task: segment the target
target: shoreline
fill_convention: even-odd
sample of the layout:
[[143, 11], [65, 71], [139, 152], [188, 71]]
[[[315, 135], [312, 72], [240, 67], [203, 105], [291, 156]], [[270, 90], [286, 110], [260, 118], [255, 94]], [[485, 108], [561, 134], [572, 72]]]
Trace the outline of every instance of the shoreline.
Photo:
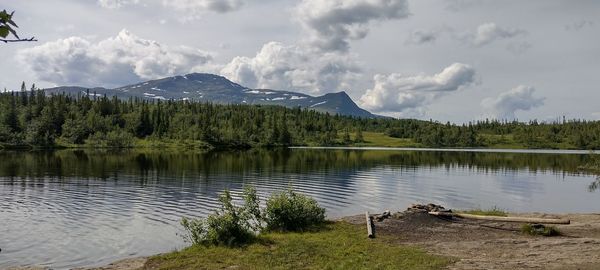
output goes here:
[[485, 148], [464, 148], [450, 147], [446, 148], [426, 147], [404, 147], [382, 146], [342, 146], [338, 145], [330, 146], [265, 146], [240, 147], [218, 146], [199, 146], [188, 144], [179, 144], [167, 141], [168, 142], [156, 142], [149, 145], [137, 145], [129, 147], [99, 147], [82, 145], [72, 146], [38, 147], [22, 146], [12, 146], [0, 145], [0, 151], [62, 151], [75, 150], [102, 151], [125, 151], [148, 150], [154, 150], [158, 151], [165, 150], [180, 150], [206, 152], [217, 151], [242, 151], [258, 149], [284, 149], [345, 150], [361, 150], [366, 151], [370, 150], [379, 151], [412, 151], [435, 152], [462, 152], [485, 153], [511, 153], [534, 154], [574, 154], [578, 155], [585, 154], [589, 154], [600, 155], [600, 150], [570, 149], [520, 148], [494, 148], [493, 146]]
[[[427, 215], [394, 216], [375, 223], [377, 237], [394, 245], [420, 248], [430, 255], [453, 258], [454, 262], [443, 269], [595, 269], [600, 262], [600, 213], [575, 213], [549, 214], [537, 213], [510, 213], [511, 217], [566, 218], [572, 220], [570, 225], [555, 225], [561, 232], [562, 236], [547, 237], [526, 235], [518, 230], [523, 223], [514, 223], [487, 221], [471, 221], [449, 222]], [[171, 253], [171, 252], [145, 257], [136, 257], [119, 260], [104, 266], [73, 268], [77, 270], [126, 270], [143, 269], [154, 257]], [[366, 224], [364, 214], [339, 218], [331, 221], [349, 223], [364, 229]], [[14, 267], [9, 270], [38, 270], [47, 268], [25, 267]]]
[[417, 151], [440, 152], [472, 152], [495, 153], [521, 153], [544, 154], [600, 154], [600, 150], [584, 150], [562, 149], [523, 149], [513, 148], [515, 149], [507, 148], [429, 148], [425, 147], [421, 148], [415, 147], [401, 147], [367, 146], [363, 147], [357, 146], [292, 146], [288, 149], [309, 149], [342, 150], [372, 150], [395, 151]]

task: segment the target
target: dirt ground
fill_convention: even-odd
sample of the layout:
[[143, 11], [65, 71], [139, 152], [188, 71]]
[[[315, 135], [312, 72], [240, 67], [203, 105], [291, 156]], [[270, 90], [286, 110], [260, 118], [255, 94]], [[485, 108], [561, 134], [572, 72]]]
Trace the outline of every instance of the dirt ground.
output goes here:
[[[380, 222], [375, 222], [376, 235], [383, 236], [398, 244], [419, 246], [431, 253], [456, 258], [457, 262], [451, 265], [447, 269], [600, 269], [600, 214], [581, 214], [551, 215], [535, 213], [529, 214], [511, 214], [511, 216], [519, 216], [551, 218], [566, 218], [571, 220], [571, 225], [556, 225], [563, 235], [554, 237], [532, 236], [519, 232], [523, 223], [494, 222], [469, 220], [463, 219], [450, 221], [431, 216], [426, 213], [411, 213], [403, 216], [390, 218]], [[350, 223], [366, 225], [365, 215], [343, 218]]]
[[[148, 259], [145, 257], [141, 257], [137, 258], [134, 258], [121, 260], [102, 267], [92, 268], [75, 268], [72, 270], [132, 270], [141, 269], [144, 265]], [[13, 267], [5, 270], [50, 270], [50, 268], [40, 267], [35, 267]]]
[[94, 268], [78, 268], [72, 270], [132, 270], [139, 269], [143, 268], [143, 267], [148, 260], [148, 258], [144, 257], [141, 257], [137, 258], [127, 259], [119, 261], [118, 261], [102, 267]]

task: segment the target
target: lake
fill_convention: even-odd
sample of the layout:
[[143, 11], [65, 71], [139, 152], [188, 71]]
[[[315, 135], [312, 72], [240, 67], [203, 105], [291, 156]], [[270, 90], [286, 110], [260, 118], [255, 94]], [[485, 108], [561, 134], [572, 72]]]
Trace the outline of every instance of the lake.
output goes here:
[[291, 188], [314, 197], [327, 209], [330, 218], [389, 209], [395, 211], [402, 210], [412, 203], [437, 203], [453, 208], [490, 208], [495, 206], [510, 211], [523, 212], [538, 211], [554, 213], [573, 212], [600, 212], [600, 192], [594, 189], [595, 176], [579, 172], [577, 168], [592, 157], [584, 152], [545, 151], [541, 153], [505, 151], [501, 152], [425, 151], [406, 149], [279, 149], [226, 152], [194, 153], [161, 151], [108, 151], [66, 150], [50, 152], [22, 152], [0, 151], [0, 267], [36, 265], [60, 269], [81, 266], [99, 266], [124, 258], [172, 251], [187, 246], [177, 234], [181, 232], [180, 217], [204, 217], [218, 206], [216, 199], [221, 190], [228, 189], [237, 197], [245, 185], [254, 185], [263, 198], [273, 192]]

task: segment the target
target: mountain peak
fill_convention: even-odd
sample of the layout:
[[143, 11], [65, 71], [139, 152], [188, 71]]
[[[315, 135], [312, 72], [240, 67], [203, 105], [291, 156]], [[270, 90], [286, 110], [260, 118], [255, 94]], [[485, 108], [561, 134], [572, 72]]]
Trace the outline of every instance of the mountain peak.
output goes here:
[[323, 96], [331, 96], [335, 97], [351, 99], [349, 95], [344, 91], [339, 91], [341, 92], [337, 92], [327, 93]]
[[[321, 96], [312, 96], [296, 92], [265, 89], [251, 89], [233, 82], [222, 76], [208, 73], [189, 73], [189, 74], [142, 82], [113, 89], [94, 89], [98, 95], [116, 96], [120, 98], [127, 98], [134, 97], [153, 100], [185, 100], [217, 103], [221, 104], [276, 105], [294, 108], [298, 107], [336, 114], [372, 118], [376, 116], [358, 107], [351, 99], [346, 92], [328, 93]], [[58, 87], [45, 90], [47, 94], [55, 94], [66, 93], [72, 95], [86, 94], [86, 88], [78, 87]]]

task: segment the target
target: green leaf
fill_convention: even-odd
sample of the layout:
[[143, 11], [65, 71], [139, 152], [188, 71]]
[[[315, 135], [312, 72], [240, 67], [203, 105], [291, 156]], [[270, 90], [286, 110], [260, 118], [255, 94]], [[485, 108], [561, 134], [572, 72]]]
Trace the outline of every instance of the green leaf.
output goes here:
[[0, 22], [4, 22], [3, 23], [9, 20], [10, 20], [10, 15], [4, 10], [2, 11], [0, 11]]
[[8, 28], [4, 26], [0, 26], [0, 37], [5, 38], [9, 34], [9, 30]]

